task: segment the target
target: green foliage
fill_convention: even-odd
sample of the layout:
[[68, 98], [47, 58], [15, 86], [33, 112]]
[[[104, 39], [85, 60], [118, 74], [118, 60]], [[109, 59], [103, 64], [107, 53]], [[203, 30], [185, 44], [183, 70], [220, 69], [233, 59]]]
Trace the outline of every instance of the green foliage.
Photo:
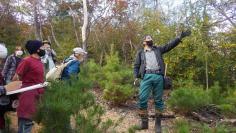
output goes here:
[[102, 81], [103, 77], [103, 73], [102, 68], [100, 65], [96, 64], [94, 60], [93, 59], [89, 60], [86, 64], [86, 68], [85, 68], [89, 74], [88, 73], [88, 78], [92, 81], [94, 85], [100, 85], [98, 84]]
[[[101, 117], [104, 113], [103, 109], [100, 106], [96, 105], [95, 100], [93, 94], [89, 92], [89, 88], [91, 87], [91, 83], [88, 79], [84, 78], [79, 78], [79, 80], [74, 80], [63, 82], [56, 82], [51, 84], [49, 88], [47, 88], [46, 92], [43, 97], [42, 100], [38, 106], [38, 110], [35, 119], [37, 122], [41, 122], [43, 126], [42, 132], [47, 133], [55, 132], [60, 133], [71, 132], [74, 130], [78, 132], [90, 132], [90, 131], [98, 133], [102, 133], [113, 125], [113, 122], [109, 120], [109, 122], [107, 121], [102, 122]], [[76, 122], [75, 121], [76, 127], [72, 130], [70, 123], [71, 116], [75, 116]], [[83, 75], [84, 77], [86, 72], [85, 71]]]
[[224, 104], [222, 104], [218, 105], [218, 107], [224, 115], [229, 117], [232, 118], [230, 117], [235, 117], [236, 115], [236, 107], [233, 105], [229, 103], [228, 104], [226, 103]]
[[209, 88], [209, 93], [208, 93], [212, 100], [212, 103], [215, 104], [220, 104], [225, 102], [224, 99], [225, 101], [225, 96], [222, 92], [221, 94], [221, 89], [218, 82], [214, 84], [215, 85]]
[[84, 68], [87, 70], [88, 74], [87, 78], [92, 81], [94, 86], [96, 87], [98, 86], [103, 89], [103, 98], [113, 104], [119, 104], [124, 102], [130, 98], [134, 93], [134, 89], [132, 86], [132, 70], [124, 65], [119, 61], [118, 53], [111, 53], [111, 55], [107, 55], [106, 58], [106, 63], [105, 65], [101, 67], [100, 65], [96, 64], [94, 60], [89, 60]]
[[41, 102], [38, 107], [38, 111], [35, 119], [43, 124], [43, 132], [47, 133], [52, 132], [56, 132], [60, 133], [69, 132], [71, 131], [70, 124], [70, 117], [71, 115], [76, 113], [80, 110], [85, 109], [94, 105], [94, 98], [92, 94], [87, 92], [86, 88], [89, 88], [90, 83], [82, 81], [80, 80], [78, 81], [74, 80], [76, 81], [66, 82], [56, 82], [51, 84], [49, 88], [47, 88], [46, 93], [45, 93]]
[[12, 122], [9, 116], [7, 115], [3, 116], [5, 117], [5, 131], [6, 133], [11, 132], [10, 130], [10, 126], [12, 123]]
[[104, 78], [102, 82], [102, 85], [104, 89], [103, 91], [103, 95], [104, 99], [108, 100], [115, 104], [118, 104], [124, 102], [132, 96], [134, 92], [134, 90], [132, 87], [132, 73], [131, 69], [127, 68], [128, 67], [123, 66], [119, 60], [118, 55], [116, 52], [115, 54], [113, 54], [106, 56], [106, 61], [107, 61], [106, 65], [102, 68], [102, 73], [103, 71]]
[[104, 113], [104, 111], [101, 106], [94, 106], [90, 108], [89, 108], [78, 113], [76, 117], [76, 132], [81, 133], [103, 133], [111, 130], [113, 130], [109, 128], [112, 127], [116, 124], [111, 120], [103, 121], [102, 122], [101, 117]]
[[203, 133], [225, 133], [234, 132], [235, 130], [236, 129], [230, 126], [227, 126], [222, 124], [218, 124], [214, 127], [209, 127], [209, 125], [205, 124], [201, 124], [194, 121], [188, 121], [184, 119], [178, 119], [180, 120], [176, 120], [174, 124], [174, 131], [177, 133], [188, 133], [192, 132]]
[[189, 83], [184, 83], [186, 82], [180, 83], [184, 86], [183, 87], [175, 90], [171, 93], [171, 97], [170, 98], [167, 102], [169, 106], [173, 109], [177, 111], [180, 111], [180, 113], [188, 113], [200, 108], [204, 106], [209, 104], [213, 104], [217, 105], [217, 106], [226, 117], [235, 117], [236, 115], [236, 100], [235, 95], [236, 97], [236, 90], [235, 92], [233, 88], [229, 93], [222, 93], [218, 83], [217, 83], [209, 89], [209, 91], [201, 89], [204, 87], [199, 87], [195, 85], [193, 85], [193, 82], [189, 81]]
[[182, 120], [177, 120], [175, 123], [175, 131], [178, 133], [189, 133], [190, 131], [190, 127], [189, 123], [185, 120], [181, 119]]
[[214, 103], [218, 105], [218, 107], [225, 116], [230, 118], [234, 117], [232, 118], [236, 117], [236, 92], [233, 88], [232, 90], [229, 90], [228, 94], [223, 94], [225, 95], [219, 94], [211, 98], [214, 99], [216, 99], [218, 101], [220, 102]]
[[190, 112], [204, 106], [209, 104], [210, 102], [211, 104], [211, 99], [208, 95], [203, 89], [199, 88], [191, 89], [193, 88], [179, 88], [181, 89], [177, 89], [172, 92], [169, 100], [168, 101], [168, 105], [169, 103], [170, 107], [176, 110], [180, 111], [184, 113]]
[[227, 133], [235, 131], [235, 128], [221, 124], [218, 124], [214, 127], [209, 127], [208, 125], [204, 124], [203, 125], [199, 125], [197, 128], [201, 131], [198, 132], [205, 133]]
[[236, 107], [236, 89], [231, 89], [233, 90], [229, 90], [228, 93], [227, 97], [224, 99], [225, 103], [230, 103]]

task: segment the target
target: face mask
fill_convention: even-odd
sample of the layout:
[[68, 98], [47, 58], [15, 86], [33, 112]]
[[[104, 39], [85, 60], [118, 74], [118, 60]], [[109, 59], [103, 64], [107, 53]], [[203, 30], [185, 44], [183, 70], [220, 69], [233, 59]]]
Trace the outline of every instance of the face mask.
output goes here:
[[154, 46], [153, 45], [153, 41], [147, 41], [146, 44], [150, 47]]
[[15, 52], [16, 56], [22, 56], [23, 55], [23, 51], [19, 50]]
[[39, 49], [39, 52], [36, 53], [41, 57], [45, 55], [45, 50]]

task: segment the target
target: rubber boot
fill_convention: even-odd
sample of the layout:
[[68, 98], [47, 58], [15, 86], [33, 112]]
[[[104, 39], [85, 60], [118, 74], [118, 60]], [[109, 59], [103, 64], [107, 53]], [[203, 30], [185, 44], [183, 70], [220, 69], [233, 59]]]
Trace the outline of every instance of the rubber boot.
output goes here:
[[162, 132], [161, 125], [161, 117], [156, 117], [155, 120], [155, 133], [161, 133]]
[[148, 129], [148, 118], [141, 118], [140, 123], [140, 125], [138, 125], [138, 130], [143, 130]]
[[160, 111], [156, 111], [155, 118], [155, 133], [161, 133], [162, 131], [161, 125], [161, 121], [162, 113]]
[[138, 114], [140, 117], [140, 122], [138, 126], [137, 124], [137, 130], [141, 130], [148, 129], [148, 115], [147, 110], [140, 110], [139, 109]]

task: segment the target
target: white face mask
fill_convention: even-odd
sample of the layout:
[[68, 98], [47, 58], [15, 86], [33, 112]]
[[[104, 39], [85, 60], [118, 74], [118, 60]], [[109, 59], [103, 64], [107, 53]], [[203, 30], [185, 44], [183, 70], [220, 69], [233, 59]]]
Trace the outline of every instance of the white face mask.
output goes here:
[[16, 56], [22, 56], [23, 55], [23, 51], [19, 50], [15, 52]]

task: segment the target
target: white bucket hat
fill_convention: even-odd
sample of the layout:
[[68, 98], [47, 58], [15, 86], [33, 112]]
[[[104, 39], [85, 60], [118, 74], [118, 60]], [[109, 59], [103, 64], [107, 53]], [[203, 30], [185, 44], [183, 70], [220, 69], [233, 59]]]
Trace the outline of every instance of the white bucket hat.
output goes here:
[[73, 52], [76, 54], [87, 54], [87, 52], [83, 49], [79, 47], [77, 47], [73, 49]]
[[0, 43], [0, 58], [4, 59], [5, 58], [6, 58], [8, 52], [7, 51], [7, 47], [6, 49], [5, 44]]

